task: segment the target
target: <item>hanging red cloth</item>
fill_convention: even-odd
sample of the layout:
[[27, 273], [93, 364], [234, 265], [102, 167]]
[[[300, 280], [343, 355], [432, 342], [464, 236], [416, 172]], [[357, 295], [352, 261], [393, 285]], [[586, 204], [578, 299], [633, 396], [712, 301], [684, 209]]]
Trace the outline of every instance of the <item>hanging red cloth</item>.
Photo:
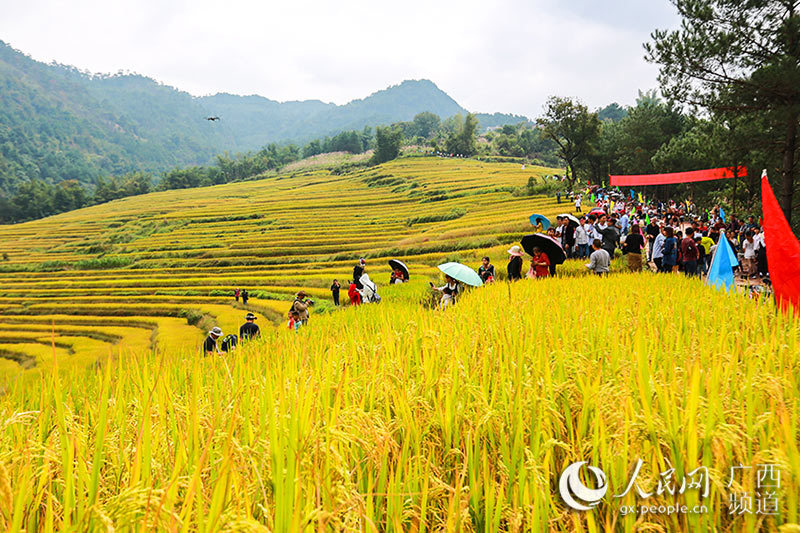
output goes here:
[[763, 227], [770, 278], [775, 294], [776, 300], [780, 308], [786, 310], [790, 304], [794, 309], [796, 314], [800, 316], [800, 243], [794, 235], [780, 207], [766, 176], [766, 171], [763, 171], [761, 181], [762, 193]]
[[640, 175], [614, 175], [610, 176], [610, 182], [612, 186], [638, 186], [668, 184], [686, 183], [733, 178], [737, 175], [742, 176], [747, 176], [747, 169], [743, 167], [734, 168], [732, 167], [683, 172], [664, 174]]

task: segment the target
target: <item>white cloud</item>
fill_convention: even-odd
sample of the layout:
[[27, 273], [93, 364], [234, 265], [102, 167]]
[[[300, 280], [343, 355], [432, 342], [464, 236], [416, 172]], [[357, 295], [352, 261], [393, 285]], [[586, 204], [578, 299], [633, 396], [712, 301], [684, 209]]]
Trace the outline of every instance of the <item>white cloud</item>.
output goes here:
[[615, 101], [631, 104], [638, 90], [656, 87], [657, 67], [644, 63], [642, 45], [654, 28], [675, 26], [676, 18], [667, 0], [597, 2], [593, 0], [480, 1], [471, 0], [383, 2], [365, 0], [266, 2], [246, 0], [146, 0], [117, 2], [104, 0], [31, 0], [0, 5], [0, 39], [42, 61], [54, 60], [96, 72], [136, 71], [195, 94], [222, 92], [259, 95], [278, 100], [316, 99], [344, 103], [409, 78], [430, 78], [467, 109], [486, 112], [501, 111], [537, 116], [548, 94], [577, 96], [593, 108]]

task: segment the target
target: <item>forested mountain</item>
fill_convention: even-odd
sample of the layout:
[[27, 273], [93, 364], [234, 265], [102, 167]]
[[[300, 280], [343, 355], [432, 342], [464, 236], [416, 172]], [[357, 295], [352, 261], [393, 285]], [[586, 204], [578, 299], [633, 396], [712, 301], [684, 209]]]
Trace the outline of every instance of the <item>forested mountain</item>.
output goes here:
[[[257, 150], [270, 143], [303, 142], [341, 132], [411, 120], [419, 112], [430, 111], [444, 118], [467, 111], [429, 80], [406, 81], [342, 106], [318, 101], [277, 102], [260, 96], [241, 96], [226, 94], [196, 97], [141, 75], [93, 75], [68, 66], [38, 62], [0, 41], [0, 193], [11, 193], [18, 184], [38, 178], [51, 183], [72, 179], [85, 184], [95, 183], [98, 177], [137, 171], [161, 171], [189, 165], [207, 164], [219, 153]], [[525, 117], [496, 115], [478, 115], [488, 121], [484, 127], [522, 121]], [[207, 121], [208, 116], [220, 116], [220, 121]]]

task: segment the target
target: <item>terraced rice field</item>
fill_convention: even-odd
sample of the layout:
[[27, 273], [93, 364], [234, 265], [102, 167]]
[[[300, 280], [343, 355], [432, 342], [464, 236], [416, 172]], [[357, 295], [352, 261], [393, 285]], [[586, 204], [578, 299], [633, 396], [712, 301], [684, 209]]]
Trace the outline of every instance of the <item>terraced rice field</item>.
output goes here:
[[[557, 279], [495, 284], [468, 292], [452, 307], [437, 310], [425, 305], [427, 279], [437, 276], [436, 263], [455, 258], [474, 265], [487, 254], [502, 271], [508, 246], [530, 231], [527, 218], [533, 211], [550, 216], [569, 208], [550, 199], [515, 197], [508, 191], [549, 170], [473, 161], [411, 158], [341, 176], [318, 170], [205, 189], [155, 193], [0, 230], [1, 253], [9, 254], [0, 271], [0, 529], [11, 531], [361, 531], [366, 532], [493, 531], [797, 531], [800, 526], [800, 320], [765, 301], [720, 292], [679, 275], [619, 274], [600, 279], [587, 275], [580, 261], [567, 261]], [[284, 316], [292, 294], [302, 288], [320, 300], [309, 325], [298, 332], [267, 327], [263, 337], [221, 357], [202, 357], [197, 345], [214, 322], [228, 332], [237, 328], [246, 310], [233, 304], [232, 289], [238, 285], [254, 293], [248, 308], [260, 314], [262, 327]], [[347, 280], [357, 257], [367, 256], [369, 273], [381, 284], [385, 303], [331, 311], [323, 302], [332, 278]], [[606, 493], [580, 493], [594, 508], [571, 509], [559, 480], [568, 465], [583, 461], [604, 470]], [[411, 283], [387, 287], [389, 257], [403, 258], [412, 269]], [[636, 511], [648, 506], [686, 506], [691, 512]], [[757, 473], [769, 465], [779, 478]], [[202, 329], [188, 323], [187, 314], [199, 319]]]
[[[90, 364], [109, 356], [142, 349], [197, 350], [206, 328], [217, 323], [226, 332], [236, 332], [247, 310], [258, 313], [261, 323], [283, 320], [293, 294], [302, 288], [318, 301], [317, 311], [325, 311], [332, 279], [347, 280], [358, 257], [368, 258], [368, 271], [381, 286], [389, 281], [388, 259], [395, 256], [408, 262], [414, 276], [437, 276], [436, 263], [455, 256], [477, 264], [477, 257], [488, 252], [502, 268], [505, 248], [530, 230], [527, 217], [535, 211], [550, 216], [570, 207], [545, 197], [514, 197], [509, 191], [525, 185], [529, 177], [557, 172], [549, 169], [425, 157], [412, 157], [338, 176], [326, 170], [308, 169], [258, 180], [201, 189], [167, 191], [129, 198], [20, 225], [0, 226], [0, 253], [6, 254], [0, 264], [0, 367], [4, 374], [52, 366], [54, 353], [62, 366]], [[233, 288], [247, 288], [251, 295], [247, 308], [233, 302]], [[205, 317], [196, 328], [183, 316], [188, 313]]]

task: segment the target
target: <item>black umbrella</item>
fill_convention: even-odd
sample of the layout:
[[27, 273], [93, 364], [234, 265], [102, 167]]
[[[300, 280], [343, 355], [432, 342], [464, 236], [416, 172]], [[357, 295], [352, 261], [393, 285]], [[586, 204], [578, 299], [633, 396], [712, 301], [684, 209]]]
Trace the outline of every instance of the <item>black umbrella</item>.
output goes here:
[[525, 236], [521, 241], [522, 248], [530, 255], [533, 255], [533, 248], [537, 247], [546, 253], [552, 265], [563, 264], [566, 259], [566, 255], [560, 244], [553, 238], [544, 234], [538, 233]]
[[569, 221], [568, 225], [572, 226], [574, 228], [578, 226], [579, 224], [579, 219], [573, 215], [566, 213], [558, 215], [557, 216], [556, 218], [560, 220], [566, 217]]
[[401, 261], [394, 259], [390, 259], [388, 263], [392, 269], [401, 270], [404, 274], [406, 280], [410, 279], [408, 267]]

